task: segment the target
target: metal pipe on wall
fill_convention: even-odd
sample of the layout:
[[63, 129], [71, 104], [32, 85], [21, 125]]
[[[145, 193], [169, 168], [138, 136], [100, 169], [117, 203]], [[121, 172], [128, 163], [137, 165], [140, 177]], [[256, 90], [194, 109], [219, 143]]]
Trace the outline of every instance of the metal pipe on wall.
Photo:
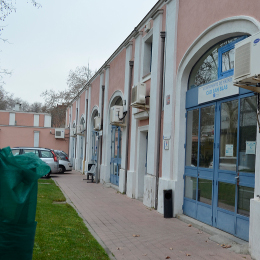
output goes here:
[[158, 196], [159, 176], [160, 157], [161, 151], [161, 124], [162, 104], [162, 98], [164, 77], [163, 78], [164, 72], [164, 61], [165, 41], [165, 32], [161, 32], [160, 34], [161, 38], [161, 52], [160, 71], [160, 78], [159, 93], [158, 97], [159, 101], [158, 108], [159, 106], [158, 116], [158, 120], [157, 139], [157, 149], [156, 168], [155, 170], [156, 174], [156, 181], [155, 200], [155, 210], [157, 210], [158, 206]]
[[87, 134], [88, 118], [88, 99], [86, 99], [86, 103], [85, 116], [86, 125], [85, 130], [85, 148], [84, 159], [83, 170], [83, 174], [85, 170], [86, 155], [87, 147]]
[[128, 168], [129, 146], [129, 136], [130, 130], [129, 132], [130, 126], [130, 109], [131, 95], [132, 81], [132, 77], [133, 71], [134, 61], [129, 61], [129, 78], [128, 95], [127, 111], [126, 122], [126, 144], [125, 169], [125, 176], [124, 189], [125, 193], [127, 189], [127, 172]]

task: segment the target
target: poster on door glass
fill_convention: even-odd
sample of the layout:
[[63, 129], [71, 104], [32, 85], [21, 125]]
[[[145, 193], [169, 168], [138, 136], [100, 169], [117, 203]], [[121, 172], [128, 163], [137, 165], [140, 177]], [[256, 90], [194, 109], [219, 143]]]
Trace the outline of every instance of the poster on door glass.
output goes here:
[[226, 144], [225, 151], [225, 156], [228, 157], [233, 157], [233, 144]]
[[246, 154], [255, 154], [256, 142], [254, 141], [246, 141]]

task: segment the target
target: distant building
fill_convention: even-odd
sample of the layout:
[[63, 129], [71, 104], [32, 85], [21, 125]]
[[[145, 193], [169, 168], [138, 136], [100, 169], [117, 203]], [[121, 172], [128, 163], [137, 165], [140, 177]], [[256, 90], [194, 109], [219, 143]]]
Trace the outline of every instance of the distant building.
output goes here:
[[20, 146], [33, 147], [41, 147], [53, 149], [62, 150], [68, 153], [69, 143], [69, 129], [61, 129], [64, 133], [64, 138], [60, 138], [60, 136], [55, 136], [55, 128], [51, 128], [51, 115], [46, 113], [22, 112], [20, 104], [16, 104], [15, 109], [13, 110], [0, 110], [0, 149], [7, 146], [14, 147]]

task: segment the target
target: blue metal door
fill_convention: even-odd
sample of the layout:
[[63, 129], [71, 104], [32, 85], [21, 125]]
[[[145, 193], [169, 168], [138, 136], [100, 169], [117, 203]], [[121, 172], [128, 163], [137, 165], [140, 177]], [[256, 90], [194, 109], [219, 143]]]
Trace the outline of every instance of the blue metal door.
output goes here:
[[92, 131], [92, 154], [91, 159], [93, 163], [96, 162], [97, 164], [97, 153], [98, 137], [98, 132], [94, 131]]
[[119, 173], [121, 166], [121, 128], [117, 126], [112, 126], [111, 131], [111, 152], [110, 171], [110, 182], [118, 186], [119, 184]]
[[81, 159], [80, 166], [80, 170], [82, 170], [83, 155], [83, 138], [81, 135], [80, 140], [80, 161]]
[[254, 192], [254, 186], [256, 131], [256, 97], [251, 94], [229, 99], [227, 99], [209, 104], [205, 106], [200, 106], [187, 112], [187, 129], [186, 150], [185, 183], [184, 202], [183, 209], [185, 214], [230, 233], [245, 240], [248, 240], [249, 228], [250, 200], [253, 196]]

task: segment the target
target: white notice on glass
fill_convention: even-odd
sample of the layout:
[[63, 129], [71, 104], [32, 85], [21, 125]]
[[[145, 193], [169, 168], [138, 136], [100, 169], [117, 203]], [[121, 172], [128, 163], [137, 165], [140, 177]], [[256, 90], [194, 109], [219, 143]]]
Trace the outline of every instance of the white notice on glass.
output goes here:
[[228, 156], [233, 157], [233, 144], [226, 144], [225, 151], [225, 156], [227, 157]]
[[246, 141], [246, 154], [255, 154], [256, 142], [254, 141]]

